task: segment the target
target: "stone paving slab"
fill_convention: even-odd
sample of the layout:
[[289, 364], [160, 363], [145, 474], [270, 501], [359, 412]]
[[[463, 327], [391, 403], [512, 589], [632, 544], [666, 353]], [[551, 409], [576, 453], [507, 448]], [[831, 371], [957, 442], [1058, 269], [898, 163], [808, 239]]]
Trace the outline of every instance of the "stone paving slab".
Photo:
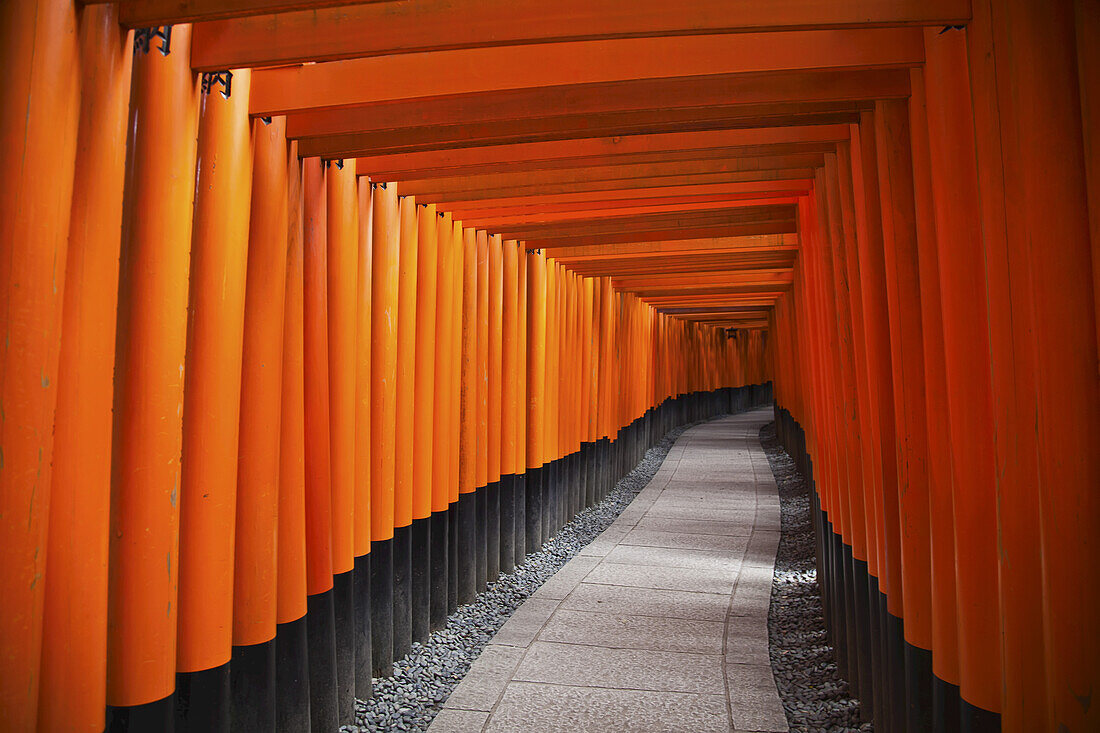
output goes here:
[[726, 626], [719, 622], [627, 614], [618, 614], [560, 609], [539, 634], [540, 639], [546, 641], [624, 649], [655, 649], [659, 651], [692, 652], [713, 655], [722, 655]]
[[667, 618], [712, 621], [723, 621], [728, 615], [730, 599], [727, 595], [626, 586], [613, 586], [581, 583], [568, 598], [561, 602], [561, 609], [582, 610], [614, 614], [648, 615]]
[[779, 504], [774, 480], [757, 437], [759, 428], [771, 419], [770, 411], [760, 410], [702, 424], [684, 431], [649, 484], [610, 527], [555, 574], [513, 614], [481, 654], [431, 726], [432, 733], [459, 731], [616, 731], [668, 731], [770, 733], [788, 730], [768, 658], [767, 616], [775, 554], [779, 538]]

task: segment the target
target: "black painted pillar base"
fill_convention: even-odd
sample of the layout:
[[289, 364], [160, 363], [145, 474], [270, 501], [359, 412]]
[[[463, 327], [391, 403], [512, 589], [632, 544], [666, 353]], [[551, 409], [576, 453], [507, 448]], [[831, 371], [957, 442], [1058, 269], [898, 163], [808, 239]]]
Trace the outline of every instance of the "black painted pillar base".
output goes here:
[[106, 706], [106, 733], [142, 733], [160, 731], [172, 733], [174, 728], [174, 703], [175, 693], [158, 700], [131, 706]]
[[277, 625], [275, 644], [275, 731], [309, 731], [311, 718], [310, 706], [307, 619], [304, 615], [298, 619]]
[[394, 528], [393, 549], [393, 602], [392, 631], [393, 658], [396, 662], [407, 655], [411, 647], [412, 637], [412, 530], [410, 525]]
[[585, 496], [588, 490], [584, 483], [584, 445], [575, 450], [570, 458], [571, 469], [569, 473], [572, 484], [570, 491], [571, 501], [569, 507], [569, 513], [565, 517], [565, 523], [573, 522], [573, 517], [581, 512], [585, 506]]
[[550, 538], [553, 508], [553, 471], [554, 461], [544, 463], [541, 469], [541, 479], [539, 483], [540, 507], [539, 520], [540, 526], [536, 548], [539, 548]]
[[340, 726], [337, 696], [337, 681], [335, 639], [334, 593], [330, 589], [324, 592], [307, 596], [307, 635], [309, 670], [311, 726], [313, 730], [332, 730]]
[[368, 553], [355, 558], [353, 571], [354, 583], [354, 607], [355, 615], [354, 634], [355, 696], [360, 699], [369, 699], [373, 696], [372, 681], [372, 657], [371, 604], [371, 554]]
[[499, 484], [499, 532], [498, 573], [510, 574], [515, 570], [515, 492], [516, 476], [512, 474], [506, 474], [501, 476]]
[[925, 730], [930, 731], [932, 727], [932, 651], [912, 645], [907, 640], [904, 644], [904, 651], [907, 705], [907, 722], [909, 730]]
[[586, 506], [592, 506], [600, 500], [596, 464], [597, 442], [591, 442], [585, 444]]
[[392, 676], [393, 650], [392, 626], [393, 612], [393, 538], [384, 540], [372, 541], [370, 554], [371, 632], [372, 672], [373, 677], [385, 677]]
[[476, 566], [477, 562], [476, 553], [477, 536], [476, 527], [476, 492], [460, 493], [456, 511], [458, 545], [455, 560], [457, 567], [457, 604], [462, 605], [472, 602], [476, 596]]
[[335, 654], [337, 677], [337, 692], [338, 714], [341, 725], [354, 723], [355, 697], [355, 655], [354, 571], [350, 570], [333, 576], [333, 582], [335, 645]]
[[411, 527], [411, 640], [421, 642], [426, 640], [429, 633], [431, 566], [431, 516], [413, 520]]
[[857, 696], [860, 701], [860, 719], [866, 723], [873, 720], [875, 671], [872, 656], [873, 639], [870, 635], [870, 617], [869, 600], [867, 594], [868, 570], [866, 560], [852, 559], [852, 578], [851, 597], [853, 602], [857, 633], [857, 648], [860, 672], [858, 692]]
[[884, 699], [886, 691], [883, 649], [880, 641], [882, 637], [881, 620], [879, 612], [879, 592], [878, 579], [873, 576], [869, 576], [866, 590], [868, 607], [872, 673], [874, 678], [873, 689], [873, 716], [876, 721], [886, 721], [886, 704]]
[[429, 632], [444, 628], [448, 612], [450, 545], [449, 524], [446, 510], [432, 513], [429, 519], [430, 525], [429, 620]]
[[514, 477], [513, 498], [514, 503], [513, 520], [514, 531], [513, 540], [513, 566], [518, 566], [522, 564], [526, 555], [526, 523], [527, 507], [526, 503], [527, 489], [527, 473], [519, 473]]
[[274, 637], [269, 641], [256, 644], [233, 646], [230, 667], [230, 690], [231, 730], [274, 730], [276, 717], [276, 643]]
[[494, 582], [500, 577], [500, 533], [501, 527], [500, 504], [500, 495], [501, 485], [499, 479], [488, 483], [485, 488], [486, 506], [486, 582]]
[[475, 513], [475, 584], [476, 592], [480, 593], [486, 589], [488, 570], [487, 552], [488, 542], [487, 534], [488, 512], [487, 490], [485, 486], [480, 486], [474, 491]]
[[999, 714], [975, 706], [960, 697], [960, 733], [1001, 733], [1001, 718]]
[[230, 684], [229, 663], [209, 669], [185, 673], [177, 673], [174, 708], [175, 728], [176, 733], [199, 733], [203, 731], [211, 731], [217, 733], [228, 733], [230, 720]]
[[606, 436], [601, 439], [602, 449], [600, 460], [601, 465], [600, 469], [601, 479], [601, 500], [607, 496], [609, 492], [613, 489], [616, 482], [613, 475], [611, 438]]
[[859, 665], [860, 657], [858, 647], [860, 632], [854, 600], [853, 557], [851, 545], [844, 543], [842, 538], [838, 537], [841, 541], [839, 562], [840, 576], [839, 589], [843, 598], [846, 633], [847, 654], [849, 675], [847, 679], [854, 695], [858, 698], [862, 670]]
[[449, 504], [446, 514], [448, 535], [448, 571], [447, 594], [447, 614], [453, 613], [459, 605], [458, 597], [459, 587], [459, 549], [458, 512], [459, 501], [454, 502]]
[[906, 698], [905, 649], [903, 619], [887, 611], [886, 622], [884, 629], [886, 638], [887, 662], [890, 672], [889, 676], [890, 716], [889, 730], [904, 731], [906, 724]]
[[961, 721], [960, 707], [961, 703], [958, 685], [946, 682], [938, 677], [932, 678], [933, 733], [959, 733]]
[[525, 489], [525, 502], [526, 508], [524, 516], [525, 533], [525, 554], [531, 554], [540, 550], [542, 545], [542, 529], [544, 468], [540, 467], [529, 467], [526, 472]]
[[898, 719], [903, 717], [898, 712], [901, 708], [901, 701], [895, 697], [895, 691], [894, 680], [897, 670], [892, 666], [893, 662], [890, 652], [888, 625], [887, 597], [880, 585], [877, 603], [879, 622], [879, 634], [878, 643], [882, 665], [882, 696], [883, 706], [881, 718], [877, 719], [880, 727], [889, 730], [898, 724]]

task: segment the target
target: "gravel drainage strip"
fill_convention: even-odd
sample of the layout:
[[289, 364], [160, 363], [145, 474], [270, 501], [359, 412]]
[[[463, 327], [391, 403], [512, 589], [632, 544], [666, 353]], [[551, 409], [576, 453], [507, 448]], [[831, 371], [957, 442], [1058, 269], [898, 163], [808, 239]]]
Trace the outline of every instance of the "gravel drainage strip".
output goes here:
[[774, 422], [761, 428], [760, 438], [778, 487], [781, 511], [781, 537], [776, 558], [769, 615], [770, 662], [779, 693], [792, 733], [817, 733], [845, 731], [868, 733], [874, 730], [872, 723], [860, 723], [860, 702], [850, 697], [848, 683], [838, 674], [834, 650], [828, 643], [816, 573], [814, 535], [808, 491], [802, 476], [776, 438]]

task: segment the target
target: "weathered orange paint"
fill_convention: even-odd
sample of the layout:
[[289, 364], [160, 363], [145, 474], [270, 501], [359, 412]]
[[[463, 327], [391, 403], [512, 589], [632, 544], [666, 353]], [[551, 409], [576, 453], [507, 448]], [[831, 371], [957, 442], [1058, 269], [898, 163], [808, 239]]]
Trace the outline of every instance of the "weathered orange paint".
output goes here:
[[271, 396], [282, 391], [285, 304], [288, 254], [288, 179], [285, 119], [279, 117], [266, 124], [257, 120], [252, 122], [253, 162], [243, 336], [240, 421], [237, 475], [233, 602], [233, 645], [257, 644], [273, 639], [276, 630], [278, 493], [280, 452], [279, 440], [282, 404]]
[[305, 531], [305, 496], [304, 397], [304, 236], [303, 165], [298, 157], [295, 142], [290, 142], [287, 153], [287, 248], [285, 305], [283, 327], [281, 408], [280, 413], [277, 536], [277, 568], [278, 574], [276, 622], [285, 623], [302, 618], [307, 610], [307, 574]]
[[394, 510], [395, 435], [396, 425], [399, 261], [400, 253], [400, 225], [396, 185], [373, 184], [371, 304], [371, 430], [372, 442], [371, 465], [371, 538], [374, 542], [393, 538]]
[[394, 528], [410, 526], [413, 518], [414, 453], [415, 439], [415, 366], [417, 315], [418, 233], [417, 208], [415, 198], [402, 193], [398, 200], [400, 235], [399, 275], [397, 314], [395, 450], [394, 493]]
[[343, 167], [327, 163], [327, 243], [328, 361], [330, 441], [329, 447], [331, 471], [333, 572], [337, 575], [352, 570], [354, 562], [356, 471], [356, 373], [358, 312], [359, 198], [354, 161], [344, 161]]
[[326, 172], [323, 162], [316, 158], [306, 158], [303, 165], [303, 270], [304, 274], [303, 293], [304, 314], [303, 327], [305, 400], [303, 424], [305, 435], [305, 494], [307, 590], [311, 596], [331, 589], [333, 581], [330, 427], [327, 271], [327, 193]]
[[414, 397], [414, 426], [412, 508], [412, 520], [422, 519], [429, 516], [433, 509], [433, 489], [434, 433], [436, 423], [436, 404], [443, 404], [443, 394], [436, 395], [437, 335], [438, 269], [441, 258], [439, 254], [439, 226], [435, 205], [418, 206], [415, 372]]
[[101, 731], [104, 726], [110, 491], [113, 375], [126, 136], [133, 54], [130, 35], [118, 27], [116, 6], [86, 8], [79, 22], [81, 92], [65, 277], [49, 506], [48, 561], [42, 612], [42, 654], [37, 706], [39, 731]]
[[227, 99], [215, 91], [201, 96], [191, 258], [184, 394], [179, 554], [177, 671], [190, 673], [228, 663], [232, 644], [233, 593], [239, 418], [252, 167], [251, 126], [247, 113], [250, 71], [235, 73], [234, 94]]
[[373, 440], [372, 427], [372, 375], [373, 341], [372, 337], [373, 315], [373, 251], [374, 219], [373, 185], [366, 176], [357, 179], [358, 219], [357, 247], [356, 318], [354, 440], [354, 555], [358, 557], [368, 554], [371, 548], [371, 501]]
[[166, 698], [175, 688], [180, 469], [188, 275], [189, 271], [199, 95], [198, 81], [186, 64], [190, 27], [182, 26], [173, 29], [173, 53], [165, 57], [155, 50], [134, 57], [130, 110], [128, 167], [124, 192], [118, 328], [116, 345], [108, 615], [107, 701], [108, 705], [137, 705]]

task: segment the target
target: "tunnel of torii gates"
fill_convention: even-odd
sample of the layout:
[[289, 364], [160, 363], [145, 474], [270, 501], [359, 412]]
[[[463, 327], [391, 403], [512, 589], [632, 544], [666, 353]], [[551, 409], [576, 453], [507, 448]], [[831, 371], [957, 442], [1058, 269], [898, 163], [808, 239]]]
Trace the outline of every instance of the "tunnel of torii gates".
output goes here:
[[74, 5], [72, 0], [1, 2], [0, 300], [0, 730], [334, 730], [396, 658], [595, 501], [672, 426], [773, 402], [780, 438], [812, 484], [821, 589], [831, 644], [863, 712], [882, 731], [1100, 731], [1100, 392], [1098, 374], [1100, 5], [1093, 0], [792, 0], [786, 1], [405, 0], [348, 5], [334, 0], [170, 0]]

